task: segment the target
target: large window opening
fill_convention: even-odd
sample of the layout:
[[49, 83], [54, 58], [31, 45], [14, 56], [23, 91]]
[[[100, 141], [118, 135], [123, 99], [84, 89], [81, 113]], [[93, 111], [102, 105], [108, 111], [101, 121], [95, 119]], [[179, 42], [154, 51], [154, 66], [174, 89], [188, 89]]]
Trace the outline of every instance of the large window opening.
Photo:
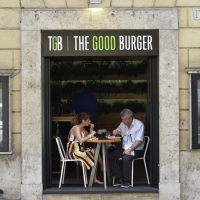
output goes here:
[[[74, 84], [79, 81], [83, 82], [86, 87], [86, 90], [95, 95], [98, 103], [97, 114], [97, 120], [96, 129], [107, 129], [107, 134], [111, 134], [113, 130], [117, 128], [121, 121], [119, 114], [122, 109], [127, 108], [131, 109], [134, 113], [134, 117], [142, 121], [145, 125], [145, 135], [151, 136], [147, 130], [147, 117], [148, 87], [147, 57], [123, 57], [74, 57], [60, 58], [56, 57], [50, 59], [50, 94], [51, 114], [52, 118], [51, 129], [51, 182], [53, 187], [57, 187], [59, 182], [61, 167], [60, 158], [55, 139], [57, 136], [61, 137], [64, 148], [66, 148], [68, 138], [68, 134], [71, 127], [70, 123], [70, 119], [73, 115], [71, 108], [71, 100], [75, 94]], [[65, 176], [65, 183], [62, 187], [73, 185], [79, 187], [83, 187], [83, 180], [81, 168], [71, 161], [70, 163], [67, 163], [67, 168]], [[135, 162], [134, 185], [147, 185], [147, 181], [143, 160]], [[147, 165], [148, 173], [150, 176], [150, 147], [147, 153]], [[97, 174], [99, 179], [103, 179], [101, 171], [99, 169]], [[117, 148], [121, 146], [121, 143], [114, 143]], [[89, 179], [90, 171], [88, 171], [88, 181]], [[120, 160], [118, 164], [122, 167]]]
[[[102, 187], [93, 187], [87, 190], [83, 186], [82, 170], [73, 163], [67, 163], [65, 183], [59, 191], [57, 191], [59, 179], [61, 171], [61, 165], [57, 146], [55, 142], [55, 138], [58, 133], [61, 137], [65, 149], [69, 131], [71, 127], [69, 121], [62, 120], [67, 117], [71, 118], [73, 116], [70, 110], [70, 100], [73, 95], [74, 90], [73, 85], [78, 81], [84, 82], [88, 90], [96, 96], [98, 102], [97, 119], [97, 129], [106, 128], [109, 133], [118, 126], [120, 122], [119, 112], [126, 106], [135, 112], [135, 117], [144, 122], [145, 126], [145, 135], [150, 136], [150, 143], [146, 158], [148, 172], [151, 185], [147, 185], [146, 175], [143, 163], [139, 161], [135, 162], [134, 179], [134, 187], [125, 192], [134, 192], [135, 189], [139, 191], [142, 187], [145, 192], [152, 191], [156, 192], [154, 188], [158, 188], [159, 176], [159, 105], [158, 96], [159, 98], [158, 68], [158, 61], [157, 57], [146, 57], [142, 56], [136, 57], [126, 56], [108, 57], [87, 57], [57, 57], [43, 58], [42, 67], [43, 109], [43, 179], [44, 193], [60, 192], [65, 193], [72, 192], [71, 189], [75, 187], [74, 193], [78, 192], [90, 193], [91, 191], [96, 192], [102, 191], [103, 192], [109, 192], [114, 189], [112, 186], [106, 190]], [[90, 175], [90, 171], [88, 171], [88, 179]], [[118, 144], [117, 148], [122, 144]]]

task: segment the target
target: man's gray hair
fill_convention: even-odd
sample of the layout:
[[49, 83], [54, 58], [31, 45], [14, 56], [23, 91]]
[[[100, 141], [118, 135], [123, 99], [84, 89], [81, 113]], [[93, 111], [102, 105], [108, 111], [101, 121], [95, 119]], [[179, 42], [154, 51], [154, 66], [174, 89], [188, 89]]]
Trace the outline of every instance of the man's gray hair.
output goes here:
[[133, 119], [133, 112], [129, 109], [123, 109], [120, 113], [121, 118], [122, 117], [126, 116], [128, 118], [132, 117]]

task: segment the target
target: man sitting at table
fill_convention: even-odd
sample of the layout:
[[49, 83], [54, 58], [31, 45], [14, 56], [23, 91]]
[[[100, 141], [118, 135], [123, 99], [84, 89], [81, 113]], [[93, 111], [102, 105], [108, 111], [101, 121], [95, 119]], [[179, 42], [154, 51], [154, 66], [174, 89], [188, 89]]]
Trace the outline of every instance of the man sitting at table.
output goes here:
[[[113, 186], [121, 186], [122, 188], [129, 187], [130, 177], [131, 179], [131, 174], [132, 160], [143, 156], [144, 152], [143, 148], [144, 148], [144, 123], [138, 120], [133, 117], [133, 112], [129, 109], [123, 109], [120, 113], [121, 118], [122, 122], [120, 124], [117, 129], [113, 130], [113, 135], [119, 135], [121, 136], [123, 140], [122, 144], [122, 148], [112, 151], [109, 155], [110, 168], [113, 176], [114, 176], [117, 181]], [[116, 161], [120, 158], [122, 158], [123, 166], [123, 173], [121, 170]]]

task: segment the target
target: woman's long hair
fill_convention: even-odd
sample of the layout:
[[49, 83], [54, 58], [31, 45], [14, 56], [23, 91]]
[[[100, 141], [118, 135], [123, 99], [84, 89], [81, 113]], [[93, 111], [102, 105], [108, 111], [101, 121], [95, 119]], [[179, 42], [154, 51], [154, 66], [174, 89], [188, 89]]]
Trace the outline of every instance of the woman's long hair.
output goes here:
[[79, 124], [83, 122], [81, 121], [84, 120], [90, 119], [90, 114], [85, 112], [81, 112], [81, 113], [76, 115], [72, 120], [71, 122], [71, 126], [74, 126]]

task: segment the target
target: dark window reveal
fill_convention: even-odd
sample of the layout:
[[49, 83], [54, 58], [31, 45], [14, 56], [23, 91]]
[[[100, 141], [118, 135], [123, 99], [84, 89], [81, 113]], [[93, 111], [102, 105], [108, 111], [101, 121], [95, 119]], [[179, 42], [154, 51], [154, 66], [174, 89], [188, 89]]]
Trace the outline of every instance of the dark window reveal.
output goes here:
[[9, 151], [9, 127], [8, 129], [9, 121], [9, 109], [8, 107], [9, 103], [9, 99], [8, 92], [9, 94], [8, 87], [8, 77], [2, 77], [4, 76], [0, 77], [0, 152], [5, 152]]
[[200, 149], [200, 74], [193, 74], [192, 77], [192, 148], [195, 149]]

